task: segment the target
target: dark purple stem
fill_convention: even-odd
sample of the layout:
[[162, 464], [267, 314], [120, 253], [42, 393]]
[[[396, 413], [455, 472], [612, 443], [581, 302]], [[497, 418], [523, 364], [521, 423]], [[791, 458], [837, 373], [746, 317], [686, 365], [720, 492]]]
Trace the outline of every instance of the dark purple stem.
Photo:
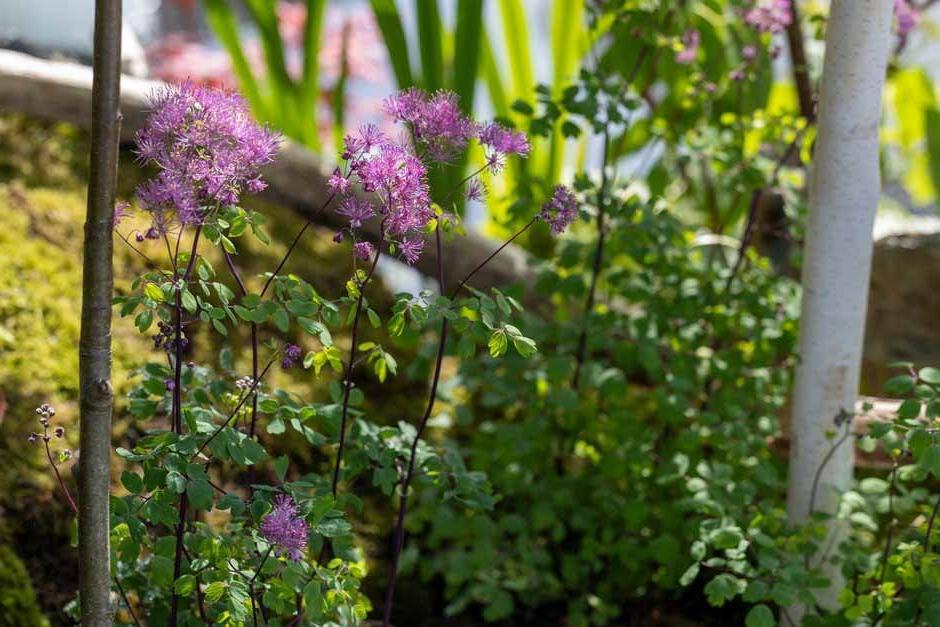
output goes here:
[[78, 508], [65, 483], [52, 457], [48, 442], [44, 436], [43, 440], [47, 458], [63, 493], [67, 500], [70, 507], [75, 515], [78, 516]]
[[[287, 251], [278, 264], [274, 271], [265, 283], [260, 293], [261, 298], [265, 295], [271, 284], [278, 275], [295, 249], [303, 235], [313, 222], [309, 218], [304, 225], [294, 238]], [[329, 196], [320, 209], [321, 212], [328, 207], [337, 194], [334, 192]]]
[[598, 192], [598, 209], [596, 221], [596, 227], [598, 234], [588, 294], [584, 308], [582, 328], [579, 335], [576, 352], [576, 362], [571, 384], [572, 389], [577, 390], [584, 361], [585, 361], [589, 322], [593, 311], [596, 297], [596, 290], [603, 263], [603, 256], [606, 233], [604, 224], [606, 203], [605, 203], [607, 183], [607, 164], [609, 156], [610, 139], [609, 134], [605, 133], [604, 138], [605, 142], [603, 156], [600, 186]]
[[[383, 619], [383, 626], [388, 627], [390, 623], [395, 589], [397, 581], [399, 558], [404, 545], [404, 524], [407, 511], [407, 502], [411, 482], [413, 478], [417, 447], [420, 439], [434, 409], [449, 329], [448, 321], [445, 316], [441, 322], [441, 328], [435, 365], [426, 407], [410, 449], [408, 466], [401, 485], [399, 508], [393, 533], [393, 550], [388, 583], [386, 588]], [[456, 295], [478, 271], [484, 267], [503, 250], [537, 221], [537, 215], [473, 269], [460, 281], [454, 290], [452, 297]], [[442, 241], [439, 223], [435, 232], [437, 252], [439, 289], [442, 295], [445, 291]]]
[[[252, 381], [256, 380], [258, 376], [259, 360], [259, 352], [257, 323], [252, 321], [250, 325], [252, 357]], [[247, 288], [240, 276], [229, 253], [225, 252], [225, 261], [243, 296], [247, 296], [248, 292]], [[252, 412], [249, 433], [249, 437], [254, 437], [256, 426], [258, 410], [258, 396], [257, 391], [253, 394], [252, 407]]]
[[[182, 357], [183, 353], [182, 340], [183, 313], [182, 300], [182, 286], [178, 286], [176, 291], [174, 328], [175, 332], [174, 348], [175, 352], [174, 379], [172, 406], [173, 429], [176, 434], [182, 434], [181, 384], [182, 372]], [[196, 228], [187, 267], [181, 280], [185, 284], [188, 280], [194, 265], [197, 254], [197, 249], [201, 233], [201, 225]]]
[[252, 385], [241, 397], [235, 407], [226, 418], [207, 439], [191, 457], [192, 460], [199, 456], [214, 439], [231, 421], [260, 384], [260, 382], [277, 359], [276, 353], [266, 365]]
[[345, 445], [345, 438], [350, 396], [353, 383], [352, 376], [356, 360], [358, 337], [358, 331], [364, 298], [365, 289], [375, 272], [384, 242], [384, 224], [383, 224], [374, 259], [367, 274], [358, 287], [359, 292], [356, 303], [351, 338], [350, 356], [345, 369], [344, 378], [344, 390], [338, 449], [332, 479], [331, 489], [334, 500], [337, 495], [339, 477]]
[[[200, 224], [196, 228], [186, 270], [181, 278], [182, 286], [177, 286], [175, 304], [175, 345], [174, 384], [172, 400], [173, 429], [175, 433], [182, 434], [182, 396], [181, 391], [183, 346], [182, 345], [182, 320], [183, 316], [182, 297], [182, 289], [188, 281], [195, 264], [202, 227]], [[182, 566], [183, 537], [185, 531], [187, 507], [188, 503], [185, 492], [179, 496], [179, 516], [176, 531], [176, 545], [174, 563], [174, 582], [179, 578]], [[169, 620], [169, 626], [174, 627], [178, 624], [179, 598], [174, 586], [171, 598], [171, 606]]]

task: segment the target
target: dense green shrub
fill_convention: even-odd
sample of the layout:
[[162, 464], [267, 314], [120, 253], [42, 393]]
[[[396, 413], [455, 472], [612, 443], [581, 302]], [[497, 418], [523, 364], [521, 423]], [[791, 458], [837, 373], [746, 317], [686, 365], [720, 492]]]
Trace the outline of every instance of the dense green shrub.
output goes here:
[[[662, 208], [632, 198], [612, 201], [606, 253], [610, 262], [602, 280], [602, 303], [588, 321], [577, 311], [588, 290], [582, 278], [593, 260], [594, 241], [568, 240], [561, 246], [558, 264], [539, 271], [539, 293], [554, 315], [548, 319], [532, 316], [524, 327], [543, 349], [533, 363], [511, 358], [497, 364], [485, 357], [463, 363], [459, 380], [469, 399], [455, 411], [460, 450], [474, 470], [485, 471], [501, 498], [491, 516], [466, 517], [460, 510], [426, 502], [421, 525], [429, 548], [419, 567], [424, 574], [444, 576], [456, 612], [473, 602], [484, 603], [487, 618], [504, 618], [529, 608], [565, 614], [573, 624], [604, 624], [616, 620], [632, 599], [670, 596], [690, 561], [687, 548], [698, 536], [696, 504], [686, 485], [691, 476], [711, 471], [716, 490], [746, 479], [753, 490], [780, 489], [786, 474], [766, 443], [779, 429], [777, 414], [789, 389], [787, 365], [795, 345], [794, 286], [759, 267], [747, 267], [727, 290], [727, 275], [708, 263], [708, 251], [694, 246], [690, 233]], [[579, 336], [585, 323], [589, 328], [579, 393], [572, 384]]]

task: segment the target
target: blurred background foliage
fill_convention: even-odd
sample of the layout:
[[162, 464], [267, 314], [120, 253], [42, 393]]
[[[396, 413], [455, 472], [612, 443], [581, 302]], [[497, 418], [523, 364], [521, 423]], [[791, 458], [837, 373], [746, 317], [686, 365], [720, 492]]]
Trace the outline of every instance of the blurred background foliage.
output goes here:
[[[471, 517], [459, 509], [423, 501], [410, 528], [425, 559], [406, 554], [401, 624], [430, 624], [446, 612], [469, 624], [618, 624], [631, 614], [642, 624], [717, 624], [739, 614], [708, 615], [702, 588], [680, 589], [688, 542], [698, 534], [685, 478], [688, 469], [767, 491], [780, 490], [784, 466], [765, 443], [780, 436], [795, 332], [796, 273], [814, 116], [799, 89], [815, 90], [822, 61], [827, 3], [816, 0], [797, 2], [805, 65], [793, 64], [787, 33], [759, 33], [742, 19], [750, 0], [584, 2], [577, 0], [186, 1], [164, 2], [175, 26], [148, 38], [148, 61], [154, 77], [238, 88], [258, 117], [333, 163], [345, 128], [380, 119], [380, 98], [395, 88], [454, 89], [466, 110], [525, 129], [535, 137], [529, 159], [509, 161], [504, 182], [490, 181], [487, 202], [449, 206], [489, 234], [507, 235], [529, 219], [557, 184], [586, 169], [581, 191], [593, 189], [603, 163], [617, 180], [617, 211], [611, 218], [612, 243], [592, 325], [585, 372], [592, 393], [577, 397], [565, 384], [578, 335], [598, 231], [586, 222], [559, 246], [537, 227], [519, 242], [536, 257], [557, 262], [538, 266], [542, 307], [531, 311], [527, 328], [543, 349], [534, 365], [508, 360], [496, 380], [488, 357], [447, 361], [446, 402], [430, 436], [446, 442], [473, 469], [486, 471], [500, 500], [493, 515]], [[9, 261], [0, 268], [0, 449], [9, 465], [0, 478], [0, 578], [22, 579], [24, 563], [38, 595], [21, 585], [11, 598], [0, 593], [0, 614], [21, 616], [14, 624], [39, 624], [37, 605], [57, 624], [75, 586], [68, 518], [36, 451], [23, 446], [40, 401], [56, 404], [72, 445], [76, 444], [77, 355], [81, 228], [84, 211], [87, 135], [73, 128], [6, 114], [0, 119], [0, 257]], [[932, 213], [940, 187], [940, 113], [932, 70], [938, 30], [926, 9], [915, 33], [899, 35], [888, 78], [882, 134], [886, 212]], [[423, 392], [428, 359], [417, 337], [381, 338], [409, 368], [377, 397], [367, 375], [360, 383], [374, 415], [409, 415]], [[287, 268], [331, 293], [340, 293], [347, 273], [329, 233], [321, 230]], [[120, 395], [147, 347], [126, 324], [115, 324], [116, 442], [139, 436]], [[627, 87], [620, 117], [598, 125], [578, 96], [584, 71], [611, 77]], [[284, 208], [265, 205], [273, 244], [248, 250], [239, 262], [249, 277], [276, 260], [303, 220]], [[482, 153], [464, 154], [434, 182], [435, 198], [482, 164]], [[362, 541], [379, 572], [388, 550], [382, 519]], [[124, 247], [116, 245], [119, 292], [145, 263]], [[129, 149], [122, 155], [121, 196], [129, 199], [140, 176]], [[285, 450], [302, 464], [323, 464], [324, 458], [298, 438]], [[290, 385], [314, 397], [326, 387], [305, 374], [284, 374]], [[747, 243], [756, 246], [732, 291], [724, 287]], [[217, 349], [208, 333], [199, 343], [213, 359]], [[596, 218], [598, 203], [585, 203], [584, 218]], [[773, 198], [756, 215], [754, 198]], [[613, 7], [592, 20], [592, 5]], [[617, 349], [607, 350], [608, 338], [623, 339]], [[371, 299], [389, 302], [386, 288]]]

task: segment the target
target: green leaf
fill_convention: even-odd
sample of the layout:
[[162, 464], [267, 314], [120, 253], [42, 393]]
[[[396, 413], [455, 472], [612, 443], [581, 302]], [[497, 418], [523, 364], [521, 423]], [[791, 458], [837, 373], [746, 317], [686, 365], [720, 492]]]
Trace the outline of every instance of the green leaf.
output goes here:
[[179, 577], [175, 582], [174, 589], [177, 594], [183, 596], [187, 596], [191, 594], [195, 591], [196, 583], [196, 579], [194, 575], [186, 574]]
[[698, 575], [700, 571], [700, 565], [696, 562], [691, 565], [683, 574], [680, 578], [679, 582], [681, 586], [688, 586], [695, 580]]
[[153, 300], [159, 302], [163, 302], [165, 299], [164, 294], [161, 288], [157, 285], [153, 283], [146, 283], [144, 290], [146, 295]]
[[925, 450], [919, 462], [920, 466], [936, 477], [940, 479], [940, 446], [933, 445]]
[[745, 620], [746, 627], [774, 627], [776, 623], [773, 613], [768, 606], [761, 604], [752, 608], [748, 613]]
[[884, 389], [887, 394], [898, 396], [905, 394], [913, 389], [915, 382], [914, 378], [909, 375], [898, 375], [887, 380], [884, 385]]
[[274, 463], [275, 474], [276, 474], [278, 481], [284, 482], [285, 477], [288, 469], [289, 463], [289, 457], [285, 455], [277, 458]]
[[219, 581], [209, 583], [204, 592], [205, 601], [211, 604], [220, 600], [225, 592], [226, 588], [225, 582]]
[[122, 484], [131, 494], [138, 494], [143, 491], [143, 480], [141, 476], [133, 472], [125, 470], [122, 474], [121, 479]]
[[188, 481], [186, 491], [191, 505], [198, 510], [207, 510], [211, 509], [213, 500], [213, 490], [210, 484], [204, 478]]
[[706, 584], [704, 590], [707, 596], [708, 603], [715, 607], [720, 607], [744, 591], [746, 587], [746, 582], [742, 579], [726, 574], [720, 574]]
[[423, 81], [422, 87], [427, 91], [432, 92], [444, 87], [443, 74], [443, 46], [442, 42], [443, 30], [437, 0], [417, 0], [415, 4], [419, 41], [419, 48]]
[[414, 85], [409, 57], [409, 51], [401, 19], [394, 0], [370, 0], [373, 12], [382, 35], [387, 49], [398, 87], [403, 89]]
[[505, 353], [508, 346], [508, 341], [505, 331], [498, 329], [492, 333], [488, 342], [489, 353], [493, 358], [498, 357]]
[[[918, 377], [925, 382], [932, 385], [940, 385], [940, 369], [932, 367], [924, 367], [918, 373]], [[938, 177], [938, 189], [940, 189], [940, 177]], [[940, 118], [940, 111], [935, 114]], [[938, 123], [938, 130], [940, 130], [940, 123]], [[940, 162], [938, 162], [938, 167], [940, 167]]]
[[181, 303], [184, 308], [190, 313], [196, 312], [197, 307], [197, 302], [194, 296], [188, 290], [184, 290], [181, 294]]
[[178, 494], [182, 494], [186, 489], [186, 478], [179, 472], [174, 470], [167, 473], [166, 482], [167, 487]]

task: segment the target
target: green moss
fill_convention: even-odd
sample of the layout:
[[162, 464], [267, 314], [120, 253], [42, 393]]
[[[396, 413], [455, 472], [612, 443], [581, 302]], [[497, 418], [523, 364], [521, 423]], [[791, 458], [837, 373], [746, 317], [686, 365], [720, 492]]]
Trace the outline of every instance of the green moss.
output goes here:
[[48, 622], [41, 612], [36, 595], [24, 565], [11, 548], [5, 545], [0, 545], [0, 627], [20, 627], [28, 625], [38, 627], [48, 626]]

